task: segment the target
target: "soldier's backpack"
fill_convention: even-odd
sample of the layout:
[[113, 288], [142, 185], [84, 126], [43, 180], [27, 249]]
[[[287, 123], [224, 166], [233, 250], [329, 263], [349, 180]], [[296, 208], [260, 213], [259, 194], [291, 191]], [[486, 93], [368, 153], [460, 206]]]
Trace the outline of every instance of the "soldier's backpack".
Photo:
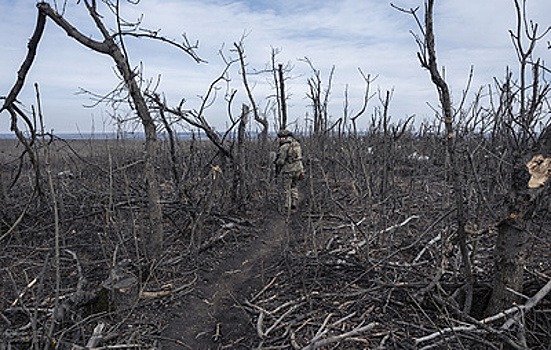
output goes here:
[[288, 152], [288, 156], [287, 161], [290, 163], [294, 163], [294, 162], [302, 160], [302, 152], [300, 143], [296, 140], [292, 140]]

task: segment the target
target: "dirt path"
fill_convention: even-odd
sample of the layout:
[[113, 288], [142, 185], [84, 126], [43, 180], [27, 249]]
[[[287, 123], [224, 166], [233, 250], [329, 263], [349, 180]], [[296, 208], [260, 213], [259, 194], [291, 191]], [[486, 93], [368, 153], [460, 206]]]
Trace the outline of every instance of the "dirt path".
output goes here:
[[186, 296], [177, 315], [170, 323], [163, 333], [162, 349], [184, 349], [203, 350], [224, 348], [225, 349], [237, 349], [243, 334], [249, 333], [254, 329], [249, 316], [239, 306], [245, 299], [249, 298], [260, 290], [268, 283], [267, 270], [281, 260], [282, 249], [287, 232], [287, 222], [286, 217], [271, 211], [266, 214], [264, 229], [259, 230], [260, 234], [253, 240], [239, 249], [226, 253], [215, 267], [199, 276], [196, 287], [191, 295]]

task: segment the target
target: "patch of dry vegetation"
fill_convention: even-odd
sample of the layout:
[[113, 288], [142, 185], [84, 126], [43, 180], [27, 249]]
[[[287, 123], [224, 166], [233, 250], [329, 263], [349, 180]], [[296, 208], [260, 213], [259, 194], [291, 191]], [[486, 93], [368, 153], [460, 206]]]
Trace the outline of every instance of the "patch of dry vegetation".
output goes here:
[[[483, 323], [485, 308], [492, 281], [495, 226], [506, 214], [504, 203], [508, 191], [506, 159], [498, 139], [462, 139], [460, 147], [466, 160], [463, 167], [470, 251], [476, 284], [474, 304], [469, 316], [460, 310], [465, 296], [460, 254], [455, 243], [455, 208], [445, 151], [437, 137], [428, 134], [408, 135], [392, 141], [375, 133], [361, 137], [309, 137], [302, 139], [307, 177], [300, 188], [303, 198], [300, 210], [288, 217], [277, 212], [279, 192], [268, 163], [267, 151], [251, 139], [246, 143], [245, 195], [236, 203], [232, 166], [208, 143], [196, 140], [178, 141], [178, 164], [171, 163], [165, 144], [160, 143], [157, 172], [163, 193], [165, 245], [161, 260], [152, 265], [143, 258], [142, 240], [149, 230], [140, 141], [121, 140], [63, 141], [35, 145], [44, 167], [46, 159], [44, 147], [50, 147], [52, 156], [48, 159], [54, 186], [55, 206], [49, 194], [46, 168], [41, 169], [38, 190], [33, 190], [35, 173], [13, 140], [2, 144], [1, 160], [2, 192], [0, 274], [1, 349], [110, 347], [115, 348], [189, 348], [188, 341], [202, 348], [314, 349], [329, 345], [339, 349], [492, 348], [525, 342], [531, 349], [547, 349], [551, 339], [551, 316], [549, 295], [522, 316], [525, 327], [522, 340], [516, 327], [502, 328], [513, 314]], [[546, 203], [542, 203], [530, 223], [525, 286], [518, 301], [521, 305], [547, 284], [551, 277], [549, 223], [550, 217]], [[204, 320], [189, 313], [190, 299], [207, 290], [206, 276], [225, 280], [235, 293], [232, 300], [220, 301], [212, 323], [193, 339], [180, 339], [166, 330], [179, 314], [190, 320], [179, 328]], [[232, 257], [258, 254], [257, 240], [264, 240], [265, 265], [249, 269], [249, 275], [231, 279]], [[229, 311], [239, 309], [239, 326], [230, 323]], [[59, 257], [56, 257], [55, 231], [59, 230]], [[172, 168], [176, 166], [181, 177], [175, 182]], [[59, 216], [57, 228], [53, 219], [55, 207]], [[415, 152], [425, 158], [410, 157]], [[272, 239], [281, 234], [284, 240]]]

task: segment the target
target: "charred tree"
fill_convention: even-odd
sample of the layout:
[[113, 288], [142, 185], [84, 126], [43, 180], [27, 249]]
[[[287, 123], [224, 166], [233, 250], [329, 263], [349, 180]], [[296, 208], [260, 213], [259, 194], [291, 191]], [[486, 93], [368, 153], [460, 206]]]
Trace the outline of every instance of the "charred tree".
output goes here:
[[[102, 40], [95, 40], [81, 32], [50, 6], [48, 2], [37, 2], [38, 18], [34, 34], [28, 45], [28, 53], [18, 73], [17, 81], [7, 97], [1, 111], [8, 110], [12, 118], [12, 128], [17, 135], [19, 131], [16, 127], [17, 107], [14, 103], [25, 82], [26, 77], [36, 56], [37, 48], [43, 33], [46, 21], [49, 18], [72, 38], [84, 46], [98, 53], [110, 56], [113, 60], [122, 78], [130, 100], [133, 107], [142, 124], [146, 139], [145, 145], [144, 172], [147, 186], [148, 208], [150, 227], [150, 232], [144, 239], [146, 256], [150, 259], [156, 260], [160, 253], [163, 242], [162, 210], [160, 204], [159, 186], [155, 171], [155, 156], [157, 145], [157, 139], [155, 122], [149, 110], [148, 106], [137, 81], [138, 76], [131, 66], [122, 38], [125, 34], [139, 36], [137, 33], [122, 32], [121, 27], [118, 6], [113, 7], [117, 16], [116, 20], [119, 25], [118, 31], [110, 32], [105, 25], [102, 17], [97, 10], [96, 1], [86, 0], [82, 2], [102, 36]], [[197, 60], [192, 48], [185, 45], [177, 45]], [[143, 35], [151, 38], [162, 39], [150, 33]]]
[[234, 203], [238, 204], [242, 204], [245, 192], [245, 176], [244, 171], [246, 166], [245, 155], [246, 127], [250, 111], [249, 106], [243, 103], [240, 121], [238, 126], [237, 145], [237, 150], [233, 162], [234, 171], [233, 192], [232, 197]]
[[[19, 94], [24, 86], [27, 75], [31, 68], [37, 53], [38, 45], [44, 32], [46, 24], [46, 17], [43, 13], [39, 12], [35, 29], [27, 45], [28, 50], [25, 58], [17, 74], [17, 79], [4, 101], [3, 105], [0, 109], [0, 113], [5, 110], [10, 114], [11, 122], [10, 128], [25, 148], [25, 152], [28, 156], [35, 171], [35, 185], [38, 193], [42, 194], [40, 186], [40, 168], [38, 162], [38, 157], [35, 153], [32, 146], [36, 139], [36, 127], [19, 107], [16, 103]], [[18, 116], [23, 119], [31, 134], [30, 140], [28, 140], [18, 126]], [[19, 173], [12, 182], [12, 186], [18, 180]], [[21, 156], [21, 161], [24, 159]]]
[[434, 4], [434, 0], [429, 0], [425, 2], [425, 10], [424, 23], [418, 18], [416, 13], [419, 8], [407, 10], [395, 8], [413, 15], [417, 23], [422, 34], [421, 37], [416, 36], [416, 40], [419, 47], [419, 51], [417, 55], [422, 67], [429, 71], [430, 77], [432, 82], [436, 88], [441, 106], [442, 117], [445, 125], [446, 141], [445, 145], [451, 169], [450, 181], [453, 188], [455, 200], [456, 212], [457, 234], [456, 232], [457, 242], [460, 249], [463, 263], [463, 272], [465, 280], [465, 295], [463, 308], [463, 312], [468, 314], [471, 308], [474, 279], [467, 245], [467, 236], [465, 230], [465, 218], [463, 186], [460, 175], [459, 168], [459, 164], [457, 159], [455, 141], [456, 137], [454, 127], [454, 114], [452, 110], [452, 102], [450, 92], [448, 85], [440, 73], [437, 62], [433, 17]]
[[268, 131], [269, 125], [267, 119], [260, 116], [260, 114], [247, 78], [246, 66], [244, 48], [242, 42], [234, 43], [234, 47], [235, 47], [238, 54], [240, 65], [243, 84], [247, 93], [248, 98], [251, 105], [252, 109], [253, 116], [255, 121], [261, 125], [261, 131], [259, 137], [263, 148], [267, 143]]
[[[519, 81], [515, 84], [509, 74], [500, 88], [502, 98], [498, 111], [502, 115], [496, 115], [496, 119], [504, 125], [498, 128], [506, 132], [505, 138], [508, 142], [509, 151], [512, 156], [510, 163], [510, 186], [508, 190], [507, 217], [498, 224], [498, 234], [494, 255], [494, 277], [492, 293], [486, 312], [488, 314], [494, 314], [509, 307], [518, 300], [518, 293], [522, 292], [524, 281], [524, 267], [529, 259], [527, 249], [528, 232], [526, 226], [537, 208], [538, 198], [550, 195], [547, 186], [530, 188], [529, 184], [530, 174], [526, 163], [541, 151], [548, 156], [549, 146], [549, 112], [545, 112], [546, 97], [551, 88], [550, 84], [541, 76], [541, 71], [546, 69], [540, 59], [534, 59], [534, 51], [539, 41], [550, 31], [551, 27], [544, 30], [543, 34], [538, 33], [538, 24], [527, 20], [525, 7], [526, 1], [515, 0], [517, 23], [516, 29], [509, 32], [519, 60]], [[542, 123], [544, 126], [540, 133], [537, 129]]]
[[323, 88], [322, 83], [321, 72], [315, 68], [312, 62], [308, 58], [304, 58], [304, 60], [310, 67], [314, 76], [308, 79], [308, 85], [309, 91], [306, 96], [311, 100], [313, 116], [313, 133], [316, 135], [322, 135], [327, 133], [329, 128], [329, 121], [328, 106], [335, 66], [333, 66], [329, 75], [328, 80], [327, 87]]
[[286, 99], [285, 90], [285, 86], [283, 70], [283, 65], [279, 63], [278, 68], [278, 74], [279, 92], [278, 94], [280, 103], [279, 103], [281, 111], [280, 129], [286, 129], [287, 127], [287, 123], [288, 119], [287, 114]]
[[148, 207], [150, 226], [151, 231], [145, 238], [146, 245], [145, 249], [147, 257], [153, 260], [157, 259], [160, 254], [163, 240], [162, 211], [160, 203], [160, 195], [159, 186], [155, 171], [155, 158], [157, 137], [155, 123], [136, 80], [136, 75], [131, 66], [129, 60], [120, 44], [115, 41], [115, 37], [107, 28], [102, 21], [102, 17], [97, 11], [95, 1], [83, 1], [89, 14], [103, 37], [103, 41], [97, 41], [82, 33], [57, 12], [53, 10], [47, 2], [37, 3], [38, 10], [49, 18], [67, 33], [71, 37], [81, 44], [97, 52], [111, 57], [123, 79], [137, 114], [141, 121], [145, 135], [144, 173], [147, 187]]

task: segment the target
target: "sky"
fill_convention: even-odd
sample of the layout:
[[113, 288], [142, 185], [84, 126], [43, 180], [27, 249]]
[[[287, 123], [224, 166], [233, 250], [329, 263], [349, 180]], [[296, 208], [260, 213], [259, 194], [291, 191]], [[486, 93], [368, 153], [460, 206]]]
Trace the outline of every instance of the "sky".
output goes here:
[[[182, 35], [198, 46], [196, 53], [204, 62], [199, 64], [179, 49], [156, 41], [126, 37], [125, 43], [132, 65], [140, 69], [147, 82], [158, 84], [157, 91], [163, 93], [169, 106], [178, 106], [183, 100], [185, 109], [198, 109], [210, 85], [225, 69], [224, 59], [236, 58], [233, 44], [241, 41], [245, 52], [249, 83], [261, 112], [266, 112], [269, 99], [274, 93], [272, 75], [263, 71], [270, 66], [274, 51], [277, 62], [292, 68], [286, 75], [288, 113], [291, 126], [304, 126], [312, 113], [307, 81], [315, 74], [305, 57], [319, 73], [325, 90], [333, 68], [328, 109], [332, 122], [343, 116], [346, 104], [349, 115], [357, 114], [363, 103], [365, 82], [360, 71], [373, 80], [370, 87], [373, 96], [364, 115], [357, 120], [360, 130], [368, 126], [372, 116], [380, 112], [386, 91], [392, 91], [389, 112], [395, 124], [414, 114], [417, 123], [434, 120], [438, 97], [427, 71], [422, 69], [417, 59], [417, 46], [410, 31], [419, 32], [413, 17], [396, 10], [385, 0], [141, 0], [136, 6], [122, 0], [121, 15], [128, 22], [142, 21], [139, 27], [157, 31], [169, 39], [181, 40]], [[113, 116], [123, 120], [132, 117], [123, 106], [115, 110], [108, 104], [96, 104], [93, 96], [82, 91], [104, 96], [117, 87], [119, 81], [112, 59], [79, 45], [52, 22], [48, 21], [34, 62], [19, 100], [30, 116], [31, 106], [38, 104], [34, 84], [39, 86], [41, 107], [46, 131], [57, 133], [112, 132], [116, 127]], [[516, 76], [518, 63], [509, 32], [516, 27], [514, 0], [437, 0], [435, 7], [436, 47], [439, 67], [445, 67], [445, 77], [451, 89], [454, 105], [458, 105], [466, 88], [471, 67], [474, 72], [468, 99], [481, 87], [503, 78], [508, 66]], [[0, 0], [0, 71], [0, 96], [6, 96], [16, 81], [17, 74], [26, 54], [28, 40], [33, 33], [37, 18], [36, 0]], [[247, 99], [237, 63], [228, 70], [229, 83], [218, 84], [217, 96], [205, 113], [206, 120], [218, 131], [224, 131], [229, 125], [228, 106], [224, 96], [228, 91], [237, 90], [230, 112], [236, 117]], [[88, 36], [98, 40], [100, 36], [80, 1], [48, 1], [75, 27]], [[551, 5], [548, 0], [527, 0], [527, 15], [543, 28], [551, 26]], [[405, 8], [421, 7], [418, 14], [423, 15], [423, 0], [392, 0], [393, 4]], [[550, 61], [551, 52], [545, 45], [551, 38], [549, 33], [536, 52], [543, 60]], [[0, 116], [0, 133], [10, 133], [10, 116], [5, 111]], [[113, 15], [102, 5], [99, 10], [109, 28], [114, 28]], [[128, 121], [123, 126], [127, 130], [136, 128], [136, 122]], [[270, 125], [274, 125], [273, 113], [267, 112]]]

